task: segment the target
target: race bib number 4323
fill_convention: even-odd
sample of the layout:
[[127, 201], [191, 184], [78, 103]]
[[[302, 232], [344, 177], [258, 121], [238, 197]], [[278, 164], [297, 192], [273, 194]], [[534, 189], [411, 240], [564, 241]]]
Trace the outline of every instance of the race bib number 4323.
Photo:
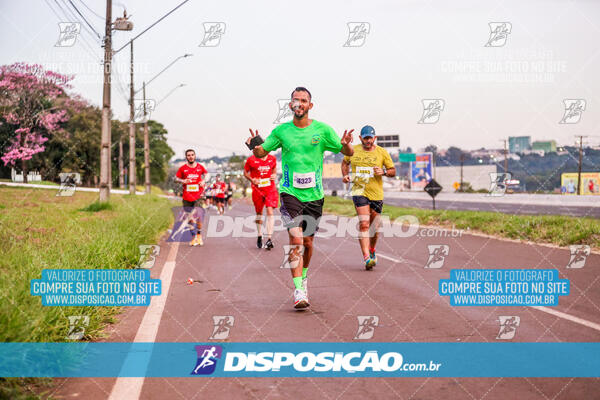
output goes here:
[[293, 186], [296, 188], [303, 189], [308, 188], [312, 188], [316, 186], [315, 176], [315, 172], [310, 172], [306, 173], [293, 173]]

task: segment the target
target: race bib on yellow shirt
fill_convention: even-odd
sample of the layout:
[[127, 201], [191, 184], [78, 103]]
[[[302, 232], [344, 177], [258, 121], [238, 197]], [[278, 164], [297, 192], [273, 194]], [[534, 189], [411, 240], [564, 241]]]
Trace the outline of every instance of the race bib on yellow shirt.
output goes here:
[[373, 167], [357, 166], [356, 167], [356, 175], [363, 178], [370, 178], [374, 176], [374, 174]]

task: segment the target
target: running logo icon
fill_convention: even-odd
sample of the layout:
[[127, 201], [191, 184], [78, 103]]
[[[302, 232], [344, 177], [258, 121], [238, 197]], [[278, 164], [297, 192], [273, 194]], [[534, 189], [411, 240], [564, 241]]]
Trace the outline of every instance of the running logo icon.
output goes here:
[[348, 37], [343, 47], [360, 47], [364, 45], [367, 36], [370, 32], [370, 23], [366, 22], [349, 22], [347, 24], [349, 32]]
[[516, 329], [520, 324], [520, 316], [499, 316], [500, 327], [499, 332], [496, 339], [503, 340], [508, 340], [513, 339], [516, 333]]
[[586, 108], [586, 100], [582, 99], [564, 99], [563, 101], [565, 109], [563, 117], [559, 122], [559, 124], [575, 124], [579, 122], [581, 118], [582, 113]]
[[506, 182], [511, 179], [511, 173], [490, 173], [490, 188], [488, 194], [490, 196], [503, 196], [506, 191]]
[[490, 37], [484, 47], [501, 47], [505, 45], [509, 34], [511, 33], [512, 28], [512, 24], [509, 22], [492, 22], [488, 24], [490, 29]]
[[424, 268], [431, 269], [437, 269], [442, 268], [445, 261], [445, 257], [449, 255], [449, 245], [428, 245], [429, 256]]
[[198, 220], [202, 220], [204, 216], [204, 209], [201, 207], [194, 207], [192, 211], [188, 212], [182, 207], [173, 207], [172, 210], [174, 214], [174, 219], [175, 221], [167, 242], [189, 242], [194, 238], [195, 234], [196, 226], [192, 223], [192, 219]]
[[72, 47], [76, 42], [76, 40], [81, 30], [80, 23], [76, 22], [62, 22], [58, 24], [59, 26], [60, 32], [58, 40], [54, 46], [57, 47]]
[[213, 316], [214, 327], [212, 334], [209, 338], [209, 340], [224, 340], [228, 338], [230, 330], [233, 326], [234, 322], [234, 316]]
[[222, 347], [217, 345], [213, 346], [207, 345], [199, 345], [195, 347], [198, 357], [198, 359], [195, 367], [191, 374], [192, 375], [208, 375], [212, 374], [215, 370], [217, 365], [217, 360], [222, 358]]
[[89, 324], [89, 316], [68, 316], [69, 324], [69, 329], [66, 338], [68, 340], [80, 340], [84, 337], [85, 329]]
[[587, 258], [590, 254], [590, 245], [569, 245], [570, 251], [570, 259], [566, 267], [570, 269], [579, 269], [584, 267]]
[[59, 189], [56, 196], [73, 196], [76, 189], [76, 184], [81, 183], [80, 173], [59, 173], [59, 177], [61, 182]]
[[445, 101], [442, 99], [422, 99], [423, 113], [421, 118], [418, 122], [418, 124], [434, 124], [438, 122], [442, 111], [444, 110], [445, 105]]
[[280, 124], [285, 122], [289, 122], [292, 118], [293, 114], [289, 106], [290, 100], [288, 99], [277, 99], [278, 109], [278, 113], [276, 118], [273, 122], [273, 124]]
[[203, 22], [204, 32], [204, 37], [202, 41], [199, 45], [199, 47], [217, 47], [220, 43], [221, 38], [224, 34], [226, 29], [226, 24], [223, 22]]
[[146, 99], [144, 103], [144, 99], [137, 99], [139, 100], [134, 100], [137, 104], [135, 108], [135, 112], [133, 122], [138, 123], [144, 123], [148, 121], [150, 117], [151, 112], [155, 110], [156, 103], [154, 99]]
[[367, 340], [372, 338], [376, 327], [378, 326], [379, 319], [378, 316], [357, 316], [358, 322], [358, 329], [354, 339], [359, 340]]
[[290, 269], [296, 268], [298, 265], [300, 257], [304, 254], [304, 245], [283, 245], [284, 251], [284, 259], [282, 265], [279, 267], [283, 269], [285, 268]]
[[138, 264], [138, 268], [149, 269], [153, 267], [157, 256], [160, 254], [160, 245], [139, 245], [140, 257]]

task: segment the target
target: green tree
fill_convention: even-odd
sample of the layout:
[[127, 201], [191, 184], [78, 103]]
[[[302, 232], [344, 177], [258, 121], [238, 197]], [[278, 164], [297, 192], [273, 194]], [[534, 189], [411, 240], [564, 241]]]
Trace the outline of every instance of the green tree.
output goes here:
[[122, 139], [124, 145], [123, 150], [123, 162], [124, 168], [127, 168], [129, 164], [129, 154], [126, 150], [125, 144], [129, 139], [129, 126], [128, 122], [124, 122], [117, 120], [111, 120], [111, 164], [112, 184], [115, 189], [119, 187], [119, 145], [119, 139]]
[[149, 123], [150, 157], [151, 179], [151, 184], [162, 184], [167, 180], [169, 166], [168, 165], [168, 161], [173, 157], [175, 153], [171, 147], [167, 144], [167, 136], [168, 132], [161, 123], [150, 119]]
[[59, 180], [59, 172], [77, 172], [81, 174], [82, 183], [86, 186], [91, 186], [95, 185], [95, 179], [99, 174], [100, 143], [101, 135], [101, 112], [96, 106], [86, 106], [73, 113], [62, 131], [58, 132], [50, 138], [46, 145], [46, 151], [34, 161], [34, 167], [38, 169], [43, 177], [48, 180]]

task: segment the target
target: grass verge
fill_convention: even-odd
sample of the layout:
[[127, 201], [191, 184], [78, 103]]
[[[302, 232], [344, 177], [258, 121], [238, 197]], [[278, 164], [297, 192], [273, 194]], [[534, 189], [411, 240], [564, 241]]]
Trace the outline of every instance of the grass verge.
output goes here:
[[[154, 196], [121, 196], [113, 194], [110, 203], [97, 203], [97, 193], [77, 192], [71, 197], [57, 197], [45, 189], [0, 187], [0, 251], [3, 255], [0, 259], [0, 342], [66, 342], [69, 326], [68, 316], [89, 316], [89, 325], [85, 330], [84, 340], [94, 340], [102, 337], [103, 328], [114, 321], [114, 316], [121, 310], [116, 307], [77, 307], [41, 306], [41, 299], [30, 295], [30, 279], [40, 279], [42, 269], [61, 268], [104, 269], [133, 268], [139, 259], [138, 244], [157, 244], [160, 234], [168, 228], [172, 220], [171, 208], [174, 204], [168, 200]], [[28, 398], [44, 390], [44, 380], [0, 379], [0, 398]]]
[[[433, 225], [463, 229], [505, 238], [515, 239], [541, 243], [548, 243], [563, 246], [575, 244], [587, 244], [596, 250], [600, 250], [600, 222], [596, 219], [587, 217], [583, 218], [558, 215], [543, 215], [539, 216], [527, 215], [515, 215], [491, 212], [478, 211], [428, 210], [384, 205], [383, 214], [393, 219], [403, 215], [414, 215], [422, 225]], [[352, 216], [356, 214], [352, 200], [338, 197], [327, 196], [324, 206], [324, 211], [334, 214]]]
[[[159, 187], [154, 185], [151, 185], [151, 194], [160, 195], [167, 195], [167, 193]], [[143, 185], [137, 185], [136, 187], [136, 191], [139, 191], [144, 192], [145, 190], [145, 186]]]

